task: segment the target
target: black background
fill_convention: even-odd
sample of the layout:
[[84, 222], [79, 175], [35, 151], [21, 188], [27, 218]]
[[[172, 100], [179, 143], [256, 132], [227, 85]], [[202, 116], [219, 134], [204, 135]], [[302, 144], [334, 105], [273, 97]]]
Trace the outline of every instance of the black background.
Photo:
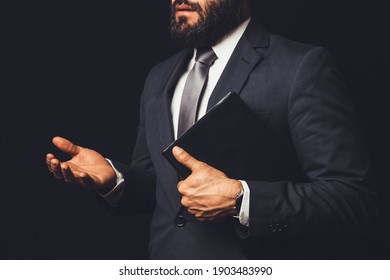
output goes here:
[[[2, 157], [1, 182], [0, 258], [9, 259], [147, 259], [147, 245], [150, 216], [108, 217], [101, 212], [94, 196], [88, 191], [64, 184], [54, 179], [46, 169], [44, 158], [47, 152], [57, 152], [51, 143], [51, 138], [56, 135], [67, 137], [80, 145], [96, 149], [106, 156], [128, 163], [134, 143], [138, 118], [138, 101], [147, 73], [153, 65], [179, 50], [167, 35], [170, 1], [84, 1], [51, 0], [47, 1], [15, 1], [1, 8], [1, 61], [0, 68]], [[388, 84], [390, 63], [389, 20], [379, 0], [370, 2], [344, 1], [283, 0], [265, 1], [255, 1], [254, 13], [270, 31], [303, 42], [328, 48], [335, 58], [349, 87], [371, 150], [378, 184], [379, 202], [382, 212], [377, 242], [373, 242], [374, 252], [365, 258], [389, 259], [390, 215], [388, 173], [390, 152], [388, 96], [390, 92]]]

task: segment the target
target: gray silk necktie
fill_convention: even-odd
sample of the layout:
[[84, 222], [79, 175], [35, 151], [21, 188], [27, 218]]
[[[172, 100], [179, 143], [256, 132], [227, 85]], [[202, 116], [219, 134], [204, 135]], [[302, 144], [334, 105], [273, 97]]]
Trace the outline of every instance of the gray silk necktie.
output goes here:
[[198, 108], [198, 104], [205, 87], [207, 80], [210, 66], [212, 65], [217, 58], [216, 54], [214, 52], [211, 48], [206, 48], [204, 49], [198, 49], [195, 60], [196, 62], [189, 74], [186, 81], [182, 96], [179, 115], [178, 132], [178, 137], [180, 136], [194, 124], [196, 120]]

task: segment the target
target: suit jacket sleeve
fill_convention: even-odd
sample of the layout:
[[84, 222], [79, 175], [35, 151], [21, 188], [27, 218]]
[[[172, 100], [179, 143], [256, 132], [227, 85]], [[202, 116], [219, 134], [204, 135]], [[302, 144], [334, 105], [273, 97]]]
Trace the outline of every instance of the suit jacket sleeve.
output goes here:
[[345, 88], [339, 77], [339, 72], [328, 52], [322, 48], [314, 48], [303, 57], [295, 73], [289, 96], [288, 109], [288, 119], [291, 137], [300, 166], [304, 173], [305, 180], [300, 182], [284, 181], [269, 182], [263, 181], [247, 181], [250, 188], [250, 212], [249, 228], [246, 232], [246, 236], [295, 234], [314, 235], [336, 235], [354, 232], [363, 233], [372, 230], [377, 212], [375, 197], [375, 189], [370, 178], [370, 163], [363, 138], [358, 128], [358, 121], [350, 102], [345, 94]]
[[[131, 165], [127, 166], [116, 161], [112, 161], [115, 167], [123, 174], [125, 185], [119, 204], [115, 209], [111, 209], [114, 215], [145, 213], [152, 213], [155, 205], [155, 175], [153, 166], [146, 143], [145, 134], [145, 120], [144, 95], [142, 93], [140, 105], [140, 118], [137, 137], [134, 149], [133, 151]], [[146, 83], [149, 82], [147, 78]]]

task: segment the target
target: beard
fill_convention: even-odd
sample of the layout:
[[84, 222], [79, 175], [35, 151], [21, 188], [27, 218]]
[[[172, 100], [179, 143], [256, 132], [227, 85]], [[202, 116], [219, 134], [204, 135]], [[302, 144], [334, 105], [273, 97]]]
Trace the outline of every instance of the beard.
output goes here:
[[[239, 0], [216, 0], [209, 3], [205, 9], [202, 8], [199, 3], [192, 3], [187, 0], [177, 0], [172, 4], [171, 17], [171, 21], [169, 30], [172, 39], [173, 39], [180, 45], [184, 47], [198, 48], [212, 46], [216, 44], [227, 34], [240, 24], [242, 20], [242, 2]], [[194, 25], [189, 25], [186, 17], [180, 17], [176, 22], [175, 15], [175, 6], [183, 3], [189, 6], [198, 13], [199, 17], [198, 21]]]

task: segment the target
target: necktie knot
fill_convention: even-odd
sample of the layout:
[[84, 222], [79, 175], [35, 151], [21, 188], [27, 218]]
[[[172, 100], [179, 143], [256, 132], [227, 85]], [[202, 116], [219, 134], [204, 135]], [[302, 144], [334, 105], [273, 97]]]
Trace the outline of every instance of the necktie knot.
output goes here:
[[217, 57], [212, 48], [210, 47], [206, 47], [208, 48], [203, 48], [197, 49], [195, 60], [200, 62], [209, 66], [211, 66], [217, 58]]

